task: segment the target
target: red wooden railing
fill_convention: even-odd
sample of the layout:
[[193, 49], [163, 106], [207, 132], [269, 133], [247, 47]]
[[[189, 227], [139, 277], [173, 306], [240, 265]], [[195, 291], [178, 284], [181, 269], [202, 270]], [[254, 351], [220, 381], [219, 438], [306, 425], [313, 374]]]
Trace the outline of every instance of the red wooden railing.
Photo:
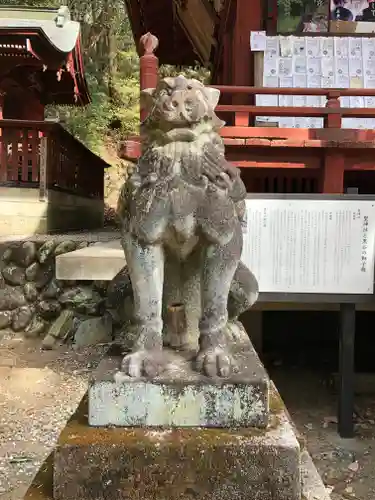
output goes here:
[[324, 128], [341, 128], [342, 124], [342, 118], [375, 118], [375, 108], [342, 108], [340, 105], [340, 97], [354, 97], [358, 96], [369, 97], [375, 97], [375, 89], [327, 89], [305, 88], [267, 88], [228, 86], [213, 86], [219, 89], [222, 95], [245, 95], [249, 100], [254, 98], [255, 95], [281, 95], [292, 96], [296, 95], [307, 96], [322, 96], [327, 98], [327, 103], [325, 107], [317, 107], [303, 106], [305, 107], [264, 106], [233, 104], [218, 105], [216, 109], [217, 113], [222, 113], [229, 114], [230, 120], [230, 124], [236, 127], [248, 127], [252, 125], [252, 120], [255, 116], [286, 117], [315, 117], [324, 118]]
[[[375, 97], [375, 89], [311, 89], [216, 86], [224, 96], [242, 95], [245, 101], [250, 102], [255, 94], [323, 96], [327, 97], [326, 107], [267, 107], [248, 104], [219, 104], [216, 109], [218, 114], [228, 123], [222, 130], [222, 135], [228, 147], [227, 152], [228, 158], [243, 169], [243, 176], [249, 191], [275, 192], [302, 192], [314, 191], [328, 193], [342, 193], [345, 188], [345, 179], [353, 178], [354, 185], [366, 185], [373, 178], [375, 169], [375, 159], [370, 148], [375, 148], [375, 130], [342, 129], [342, 118], [375, 118], [375, 108], [344, 108], [340, 106], [340, 97], [363, 96]], [[324, 119], [324, 128], [319, 129], [295, 128], [278, 128], [253, 126], [255, 116], [320, 117]], [[236, 146], [248, 146], [239, 150]], [[354, 171], [359, 171], [358, 175], [353, 177]], [[350, 176], [344, 175], [350, 171]], [[251, 151], [246, 147], [253, 147]]]
[[104, 169], [109, 165], [85, 147], [82, 143], [77, 140], [59, 124], [41, 121], [0, 120], [0, 185], [15, 186], [26, 186], [39, 187], [41, 191], [48, 189], [58, 189], [84, 197], [103, 199], [104, 193]]

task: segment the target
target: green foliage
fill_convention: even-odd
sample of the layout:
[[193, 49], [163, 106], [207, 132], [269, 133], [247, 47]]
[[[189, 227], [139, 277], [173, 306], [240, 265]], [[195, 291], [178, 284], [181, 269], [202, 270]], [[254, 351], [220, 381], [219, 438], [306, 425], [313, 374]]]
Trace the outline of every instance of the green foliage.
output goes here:
[[318, 6], [318, 8], [323, 6], [328, 2], [325, 0], [277, 0], [278, 7], [282, 15], [289, 16], [293, 16], [296, 11], [298, 16], [303, 12], [305, 13], [310, 12], [314, 12]]
[[[102, 155], [105, 150], [110, 151], [113, 158], [118, 141], [129, 135], [136, 134], [139, 126], [139, 61], [135, 48], [124, 0], [23, 0], [22, 5], [30, 7], [57, 7], [61, 5], [68, 5], [73, 18], [81, 23], [83, 48], [86, 77], [93, 102], [84, 109], [72, 107], [50, 107], [47, 111], [47, 116], [59, 116], [65, 127], [92, 150]], [[176, 68], [164, 65], [160, 70], [161, 76], [183, 73], [207, 83], [209, 76], [208, 70], [198, 66], [194, 68]], [[1, 0], [1, 5], [20, 5], [20, 0]], [[114, 158], [115, 164], [119, 160]]]

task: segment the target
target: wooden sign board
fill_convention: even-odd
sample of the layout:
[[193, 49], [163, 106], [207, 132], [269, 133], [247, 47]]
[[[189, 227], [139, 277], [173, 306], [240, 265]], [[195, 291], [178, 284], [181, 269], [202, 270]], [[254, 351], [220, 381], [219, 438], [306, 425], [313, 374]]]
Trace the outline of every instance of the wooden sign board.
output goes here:
[[244, 229], [244, 240], [242, 260], [255, 274], [259, 282], [261, 292], [271, 293], [320, 294], [373, 294], [374, 290], [375, 207], [375, 200], [347, 199], [328, 199], [247, 199], [247, 223]]

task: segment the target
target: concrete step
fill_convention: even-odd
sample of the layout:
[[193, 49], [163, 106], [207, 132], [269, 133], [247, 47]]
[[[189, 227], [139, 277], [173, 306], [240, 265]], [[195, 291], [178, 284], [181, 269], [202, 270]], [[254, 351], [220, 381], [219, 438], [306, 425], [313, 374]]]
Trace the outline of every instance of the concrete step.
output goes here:
[[117, 274], [126, 264], [124, 252], [119, 239], [108, 242], [100, 242], [85, 248], [61, 255], [56, 257], [56, 278], [62, 280], [112, 280]]

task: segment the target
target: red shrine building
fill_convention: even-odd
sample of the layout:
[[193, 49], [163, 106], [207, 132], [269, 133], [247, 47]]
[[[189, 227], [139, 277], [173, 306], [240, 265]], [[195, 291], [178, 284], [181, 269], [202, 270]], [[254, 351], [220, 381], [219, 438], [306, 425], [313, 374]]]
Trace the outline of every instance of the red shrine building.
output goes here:
[[[179, 66], [200, 64], [210, 69], [211, 85], [220, 89], [222, 94], [216, 113], [227, 123], [221, 132], [225, 143], [227, 158], [239, 167], [249, 193], [338, 194], [347, 192], [365, 194], [375, 194], [375, 18], [367, 0], [346, 0], [344, 12], [333, 0], [314, 0], [303, 2], [287, 2], [283, 0], [165, 0], [150, 2], [143, 0], [125, 0], [136, 44], [139, 49], [141, 88], [155, 87], [158, 79], [158, 67], [163, 64]], [[262, 351], [262, 343], [271, 338], [292, 347], [305, 331], [304, 339], [318, 339], [331, 342], [335, 352], [338, 304], [278, 303], [259, 303], [242, 319], [258, 351]], [[359, 330], [367, 331], [372, 319], [365, 315], [374, 308], [357, 305]], [[139, 139], [129, 139], [125, 144], [124, 157], [135, 159], [139, 153]]]
[[[373, 61], [375, 52], [369, 48], [374, 42], [375, 24], [368, 14], [368, 0], [348, 1], [346, 5], [351, 12], [347, 20], [341, 19], [333, 0], [316, 0], [299, 5], [279, 0], [166, 0], [150, 2], [139, 0], [127, 0], [127, 7], [137, 47], [143, 34], [149, 32], [157, 37], [159, 44], [155, 52], [158, 61], [140, 47], [141, 63], [141, 87], [153, 86], [157, 78], [157, 63], [181, 66], [199, 64], [211, 69], [211, 83], [223, 92], [217, 111], [226, 122], [222, 134], [226, 144], [226, 156], [242, 169], [242, 176], [249, 192], [304, 193], [343, 193], [349, 188], [361, 194], [375, 193], [375, 162], [372, 150], [375, 144], [375, 69], [362, 66]], [[337, 70], [337, 78], [327, 69], [331, 63]], [[292, 11], [286, 12], [286, 3], [292, 4]], [[256, 47], [256, 33], [262, 49]], [[300, 75], [304, 65], [308, 75]]]
[[79, 23], [71, 20], [69, 11], [65, 6], [58, 9], [34, 9], [11, 7], [0, 7], [0, 208], [3, 214], [0, 223], [0, 234], [25, 234], [101, 227], [103, 222], [104, 204], [104, 170], [108, 165], [67, 132], [58, 122], [45, 119], [45, 108], [49, 105], [85, 106], [91, 102], [84, 74]]

